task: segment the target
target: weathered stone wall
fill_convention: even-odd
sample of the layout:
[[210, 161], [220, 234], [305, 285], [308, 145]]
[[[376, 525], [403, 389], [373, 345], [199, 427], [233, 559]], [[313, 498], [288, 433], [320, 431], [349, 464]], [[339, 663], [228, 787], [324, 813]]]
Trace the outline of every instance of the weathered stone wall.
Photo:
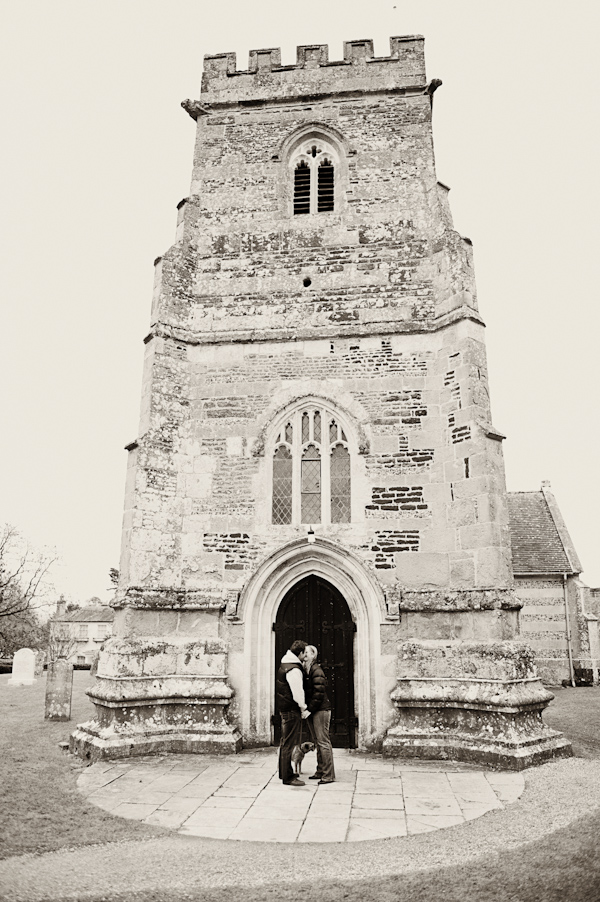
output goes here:
[[561, 681], [570, 678], [566, 629], [563, 582], [561, 578], [520, 578], [515, 578], [515, 592], [524, 605], [520, 613], [520, 624], [523, 637], [534, 650], [538, 671], [544, 682], [554, 685], [560, 685]]
[[[571, 679], [568, 654], [567, 623], [565, 608], [565, 586], [562, 576], [551, 577], [515, 577], [515, 593], [523, 606], [519, 615], [521, 636], [534, 649], [537, 668], [541, 678], [549, 685], [559, 685], [562, 681]], [[582, 672], [591, 668], [590, 630], [596, 629], [593, 619], [597, 613], [594, 609], [594, 590], [586, 586], [575, 576], [570, 575], [566, 582], [566, 595], [569, 621], [568, 625], [571, 638], [571, 651], [576, 682], [588, 679]]]
[[[345, 64], [328, 64], [322, 48], [299, 49], [299, 67], [278, 67], [275, 53], [259, 53], [256, 71], [237, 73], [231, 54], [207, 59], [200, 104], [185, 104], [198, 123], [191, 193], [180, 205], [176, 244], [157, 262], [151, 331], [148, 338], [139, 441], [132, 448], [126, 502], [121, 596], [124, 604], [146, 608], [150, 604], [203, 607], [214, 612], [216, 632], [233, 642], [232, 626], [218, 608], [235, 616], [236, 600], [258, 564], [279, 547], [306, 533], [306, 525], [273, 526], [271, 515], [273, 423], [281, 411], [305, 398], [320, 399], [339, 412], [351, 434], [352, 523], [317, 525], [317, 533], [347, 546], [373, 572], [404, 621], [395, 636], [431, 634], [431, 615], [446, 607], [443, 592], [502, 586], [505, 595], [495, 595], [493, 603], [509, 639], [515, 631], [501, 445], [491, 425], [482, 325], [477, 312], [470, 242], [453, 231], [446, 188], [436, 182], [431, 138], [431, 96], [427, 93], [421, 39], [393, 40], [390, 58], [372, 60], [372, 47], [361, 44], [347, 46]], [[293, 216], [290, 152], [304, 136], [323, 136], [337, 148], [335, 211], [309, 216]], [[452, 626], [442, 619], [433, 630], [451, 639], [461, 618], [484, 617], [467, 610], [469, 603], [453, 610]], [[404, 613], [403, 592], [423, 589]], [[159, 589], [160, 601], [149, 602], [149, 588]], [[233, 683], [241, 666], [231, 659]]]
[[[477, 310], [470, 242], [454, 233], [446, 199], [447, 189], [436, 182], [431, 134], [431, 102], [426, 90], [421, 40], [398, 43], [391, 58], [372, 62], [359, 55], [344, 65], [306, 65], [290, 69], [271, 68], [273, 57], [254, 74], [232, 73], [230, 55], [207, 61], [202, 105], [187, 107], [197, 117], [198, 129], [191, 193], [179, 207], [178, 242], [159, 263], [160, 319], [181, 333], [202, 331], [204, 341], [212, 331], [238, 333], [259, 330], [263, 338], [274, 330], [306, 331], [318, 325], [322, 335], [345, 335], [378, 333], [378, 323], [395, 324], [430, 321], [464, 304]], [[327, 134], [339, 146], [340, 158], [336, 173], [336, 210], [315, 217], [292, 216], [292, 180], [288, 157], [294, 141], [302, 132]]]
[[587, 597], [587, 601], [588, 613], [592, 614], [600, 618], [600, 588], [588, 588]]
[[[328, 63], [326, 46], [298, 47], [298, 65], [281, 67], [279, 51], [251, 51], [249, 71], [237, 71], [233, 53], [206, 58], [201, 100], [183, 103], [198, 125], [190, 196], [180, 203], [175, 245], [157, 261], [151, 327], [147, 342], [139, 436], [130, 449], [116, 633], [99, 665], [97, 694], [102, 730], [111, 729], [110, 697], [118, 691], [119, 667], [162, 724], [169, 711], [149, 682], [154, 675], [190, 699], [202, 682], [202, 703], [223, 712], [231, 701], [207, 672], [190, 674], [182, 662], [194, 644], [219, 644], [219, 678], [227, 676], [234, 692], [230, 710], [234, 723], [259, 723], [249, 739], [268, 742], [268, 722], [271, 621], [254, 612], [244, 622], [238, 605], [265, 602], [252, 583], [281, 552], [307, 540], [307, 522], [272, 523], [273, 455], [279, 432], [301, 404], [326, 412], [342, 427], [350, 457], [351, 522], [317, 521], [314, 572], [340, 574], [361, 627], [356, 642], [358, 711], [373, 713], [360, 726], [363, 743], [380, 743], [394, 713], [389, 693], [395, 684], [396, 643], [416, 642], [422, 651], [411, 660], [426, 682], [435, 676], [436, 657], [427, 644], [470, 640], [472, 647], [514, 639], [519, 627], [513, 590], [501, 437], [491, 425], [482, 321], [477, 311], [471, 243], [454, 231], [445, 187], [436, 181], [431, 130], [432, 89], [426, 85], [422, 38], [392, 38], [390, 57], [374, 58], [371, 41], [346, 43], [344, 62]], [[308, 141], [326, 146], [335, 163], [334, 210], [293, 215], [294, 152]], [[185, 703], [170, 728], [178, 738], [187, 717], [200, 744], [214, 742]], [[219, 722], [220, 740], [234, 747], [239, 739]], [[302, 548], [288, 566], [305, 566]]]
[[[409, 346], [422, 343], [423, 336], [392, 336], [395, 357], [426, 362], [425, 369], [389, 376], [375, 370], [344, 379], [344, 391], [333, 375], [312, 376], [314, 364], [334, 357], [327, 343], [307, 341], [284, 345], [285, 373], [275, 343], [263, 343], [260, 354], [253, 343], [217, 346], [196, 345], [189, 348], [186, 370], [179, 383], [185, 383], [188, 416], [170, 438], [166, 437], [165, 386], [169, 391], [176, 419], [183, 399], [172, 392], [174, 370], [157, 364], [153, 376], [156, 400], [155, 430], [150, 429], [132, 453], [138, 459], [128, 548], [133, 556], [127, 574], [129, 585], [154, 584], [199, 589], [206, 584], [242, 587], [244, 575], [276, 545], [306, 531], [306, 527], [271, 525], [272, 439], [268, 429], [279, 409], [307, 396], [334, 399], [366, 444], [353, 446], [353, 523], [327, 527], [328, 535], [338, 536], [376, 569], [392, 570], [385, 581], [463, 588], [511, 583], [500, 444], [489, 434], [489, 411], [481, 404], [482, 348], [472, 337], [452, 342], [453, 383], [447, 384], [449, 357], [438, 332], [428, 337], [431, 350], [418, 354]], [[457, 444], [449, 416], [472, 433]], [[157, 337], [153, 357], [158, 361], [173, 342]], [[408, 565], [401, 556], [404, 550], [417, 555]], [[357, 338], [354, 354], [360, 360], [362, 339]], [[371, 359], [372, 337], [363, 353]]]
[[[362, 446], [354, 448], [352, 467], [353, 524], [326, 530], [351, 545], [370, 567], [386, 571], [385, 582], [443, 586], [510, 585], [501, 451], [490, 429], [485, 353], [476, 306], [470, 243], [453, 232], [446, 187], [436, 183], [431, 136], [431, 97], [427, 94], [421, 38], [392, 39], [390, 58], [373, 59], [370, 42], [345, 45], [345, 63], [327, 63], [326, 47], [300, 48], [298, 67], [280, 67], [275, 50], [252, 56], [249, 72], [237, 72], [231, 53], [206, 59], [201, 104], [186, 104], [198, 127], [191, 196], [179, 205], [178, 241], [158, 263], [152, 330], [149, 337], [141, 429], [127, 505], [124, 583], [189, 588], [243, 586], [245, 574], [275, 546], [298, 535], [298, 528], [270, 526], [271, 454], [268, 426], [279, 409], [302, 397], [344, 398], [340, 408], [360, 430]], [[335, 212], [293, 217], [288, 153], [297, 135], [326, 134], [339, 148]], [[416, 556], [404, 577], [404, 550]]]

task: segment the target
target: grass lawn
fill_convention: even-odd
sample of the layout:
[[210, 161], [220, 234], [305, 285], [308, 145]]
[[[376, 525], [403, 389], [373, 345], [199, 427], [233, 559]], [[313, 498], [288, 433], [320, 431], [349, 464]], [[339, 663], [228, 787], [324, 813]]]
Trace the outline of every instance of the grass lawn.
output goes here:
[[43, 852], [82, 845], [157, 836], [165, 833], [162, 829], [116, 818], [85, 801], [76, 788], [76, 780], [86, 765], [59, 749], [58, 742], [67, 740], [76, 723], [91, 719], [93, 707], [84, 692], [90, 683], [89, 671], [74, 671], [71, 722], [44, 721], [45, 688], [46, 684], [45, 674], [32, 686], [8, 686], [9, 674], [0, 675], [0, 759], [2, 763], [1, 806], [3, 814], [0, 827], [0, 857]]
[[590, 758], [600, 758], [600, 687], [583, 687], [575, 689], [569, 687], [565, 689], [551, 688], [556, 697], [544, 713], [544, 720], [551, 727], [564, 733], [572, 742], [574, 754], [579, 757]]
[[[61, 849], [91, 844], [141, 839], [166, 834], [164, 830], [116, 818], [86, 803], [76, 790], [76, 779], [84, 765], [58, 749], [58, 742], [67, 738], [74, 724], [90, 718], [91, 707], [84, 691], [89, 682], [88, 672], [74, 672], [73, 719], [70, 723], [50, 723], [43, 720], [45, 678], [31, 687], [7, 687], [8, 675], [0, 676], [0, 721], [2, 725], [1, 752], [4, 768], [2, 817], [2, 857]], [[351, 883], [326, 881], [322, 875], [317, 883], [289, 885], [292, 874], [282, 874], [282, 884], [258, 888], [235, 888], [236, 902], [343, 902], [431, 902], [440, 898], [445, 902], [542, 902], [599, 902], [600, 898], [600, 811], [538, 841], [467, 865]], [[576, 756], [600, 758], [600, 688], [558, 689], [545, 721], [572, 738]], [[124, 893], [97, 896], [107, 902], [231, 902], [232, 888], [187, 891]], [[315, 870], [318, 874], [318, 850], [315, 846]]]

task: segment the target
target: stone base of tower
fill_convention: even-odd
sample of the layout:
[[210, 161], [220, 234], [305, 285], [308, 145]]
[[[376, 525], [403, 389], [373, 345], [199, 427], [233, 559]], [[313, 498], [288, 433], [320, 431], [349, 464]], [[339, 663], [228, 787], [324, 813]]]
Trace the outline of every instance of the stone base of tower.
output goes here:
[[[240, 734], [225, 721], [224, 713], [217, 714], [213, 705], [198, 709], [193, 703], [169, 699], [135, 709], [135, 714], [140, 718], [137, 727], [120, 728], [117, 724], [102, 727], [98, 720], [78, 725], [70, 738], [70, 751], [89, 761], [122, 758], [143, 755], [174, 753], [217, 754], [237, 753], [241, 750], [242, 742]], [[122, 712], [129, 718], [134, 713], [133, 709], [121, 708]], [[204, 722], [204, 716], [208, 717], [208, 722]]]
[[242, 744], [240, 733], [228, 722], [227, 711], [233, 692], [226, 682], [226, 645], [219, 639], [190, 642], [174, 639], [168, 641], [146, 638], [136, 640], [109, 640], [100, 654], [97, 680], [88, 692], [97, 712], [93, 720], [77, 726], [70, 739], [70, 751], [89, 760], [108, 759], [168, 752], [222, 754], [239, 752]]
[[430, 640], [402, 643], [400, 647], [398, 684], [390, 696], [397, 710], [397, 721], [388, 731], [383, 743], [383, 755], [415, 758], [450, 759], [509, 769], [518, 770], [558, 757], [572, 756], [571, 744], [563, 735], [549, 728], [542, 720], [542, 712], [553, 697], [542, 685], [535, 671], [531, 649], [518, 642], [470, 643], [459, 641]]

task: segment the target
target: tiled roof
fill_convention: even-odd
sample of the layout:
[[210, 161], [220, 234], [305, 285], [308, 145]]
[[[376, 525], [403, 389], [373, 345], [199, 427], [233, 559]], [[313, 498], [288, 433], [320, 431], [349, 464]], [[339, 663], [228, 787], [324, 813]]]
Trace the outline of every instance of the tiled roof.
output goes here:
[[94, 606], [86, 607], [53, 617], [54, 621], [67, 622], [112, 622], [114, 618], [114, 612], [112, 608], [104, 606]]
[[508, 492], [508, 502], [512, 548], [513, 571], [515, 575], [544, 574], [580, 573], [582, 569], [553, 495], [546, 490], [531, 492]]

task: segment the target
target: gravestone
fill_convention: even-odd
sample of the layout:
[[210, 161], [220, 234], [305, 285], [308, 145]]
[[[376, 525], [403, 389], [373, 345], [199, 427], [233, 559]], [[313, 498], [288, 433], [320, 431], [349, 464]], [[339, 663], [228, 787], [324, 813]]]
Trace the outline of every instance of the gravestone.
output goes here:
[[24, 648], [19, 650], [14, 654], [12, 670], [12, 675], [8, 681], [8, 685], [32, 685], [35, 681], [35, 653], [32, 649]]
[[73, 677], [73, 665], [66, 660], [59, 660], [48, 664], [45, 706], [45, 719], [56, 721], [70, 721]]
[[99, 658], [99, 652], [96, 652], [92, 658], [90, 669], [90, 677], [95, 678], [97, 674]]

